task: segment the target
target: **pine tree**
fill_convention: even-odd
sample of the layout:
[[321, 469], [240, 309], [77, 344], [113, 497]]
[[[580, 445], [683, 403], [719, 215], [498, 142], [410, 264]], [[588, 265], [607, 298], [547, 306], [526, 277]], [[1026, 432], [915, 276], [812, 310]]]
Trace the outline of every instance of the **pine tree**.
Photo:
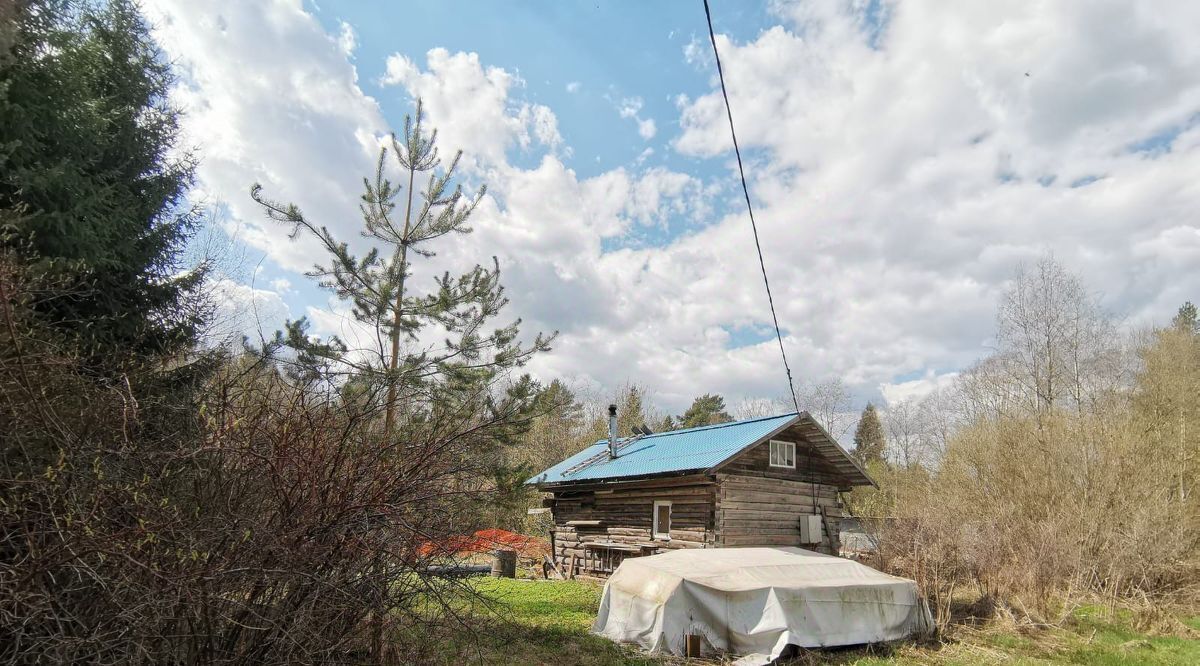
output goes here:
[[1189, 301], [1181, 306], [1172, 321], [1173, 327], [1179, 330], [1187, 332], [1200, 332], [1200, 321], [1196, 306]]
[[696, 398], [685, 413], [676, 418], [676, 427], [682, 429], [730, 422], [734, 419], [725, 411], [726, 407], [722, 396], [715, 394], [705, 394]]
[[[328, 264], [316, 266], [309, 274], [351, 306], [353, 317], [388, 342], [390, 353], [349, 354], [337, 343], [316, 350], [308, 340], [303, 322], [293, 322], [282, 342], [312, 355], [314, 363], [324, 359], [349, 368], [356, 381], [382, 389], [383, 435], [386, 440], [396, 428], [397, 414], [404, 405], [410, 416], [415, 412], [429, 419], [431, 413], [465, 409], [464, 400], [493, 408], [487, 388], [504, 372], [521, 366], [535, 353], [549, 349], [550, 337], [539, 334], [528, 347], [517, 342], [520, 320], [488, 330], [489, 325], [507, 303], [496, 258], [491, 269], [477, 265], [457, 278], [447, 273], [434, 278], [434, 288], [425, 294], [411, 288], [412, 260], [434, 256], [430, 244], [448, 235], [471, 233], [466, 223], [487, 190], [482, 186], [470, 197], [454, 181], [461, 151], [443, 168], [437, 149], [437, 131], [426, 132], [422, 104], [418, 99], [415, 116], [406, 117], [403, 138], [391, 135], [391, 151], [408, 187], [396, 187], [387, 176], [389, 149], [382, 147], [372, 179], [364, 179], [361, 207], [364, 235], [376, 245], [360, 258], [326, 228], [307, 219], [296, 205], [279, 203], [263, 197], [261, 185], [255, 184], [250, 193], [272, 219], [290, 225], [292, 237], [302, 233], [317, 239], [328, 254]], [[416, 349], [420, 331], [433, 325], [458, 338]], [[429, 174], [423, 190], [416, 191], [417, 173]], [[532, 383], [521, 398], [532, 408]], [[397, 199], [403, 196], [403, 215], [399, 217]]]
[[555, 414], [566, 420], [577, 422], [582, 418], [583, 407], [578, 401], [573, 391], [559, 379], [553, 379], [551, 383], [538, 392], [535, 403], [535, 408], [538, 414]]
[[[350, 350], [336, 340], [313, 344], [303, 322], [290, 322], [287, 335], [277, 335], [276, 346], [293, 348], [308, 378], [343, 371], [356, 385], [357, 404], [375, 405], [384, 412], [376, 451], [380, 464], [394, 470], [395, 488], [381, 489], [378, 504], [399, 512], [407, 510], [404, 491], [416, 487], [435, 497], [446, 495], [446, 507], [428, 506], [440, 514], [409, 517], [409, 523], [427, 522], [423, 529], [467, 534], [483, 516], [517, 506], [530, 467], [506, 455], [527, 430], [533, 417], [538, 385], [525, 375], [513, 381], [508, 377], [536, 353], [549, 350], [552, 337], [538, 334], [528, 347], [517, 341], [520, 320], [492, 328], [492, 323], [507, 303], [496, 258], [491, 269], [477, 265], [456, 278], [444, 272], [427, 293], [412, 287], [413, 259], [433, 257], [432, 243], [448, 235], [471, 233], [467, 221], [486, 192], [484, 186], [469, 197], [453, 182], [461, 151], [443, 168], [438, 153], [436, 131], [426, 133], [420, 100], [414, 116], [406, 117], [403, 138], [391, 135], [391, 151], [408, 187], [396, 187], [387, 176], [389, 148], [381, 149], [373, 178], [366, 179], [360, 207], [364, 234], [375, 245], [359, 258], [327, 228], [308, 220], [297, 206], [266, 199], [257, 183], [250, 192], [271, 219], [290, 225], [292, 237], [306, 233], [324, 247], [329, 263], [317, 266], [308, 274], [351, 306], [352, 316], [391, 349]], [[388, 614], [388, 587], [381, 574], [383, 557], [371, 574], [378, 586], [372, 593], [379, 601], [371, 621], [371, 653], [376, 661], [382, 660], [384, 619]], [[419, 333], [434, 326], [447, 336], [439, 344], [421, 340]], [[421, 192], [416, 191], [418, 173], [429, 175]], [[403, 196], [403, 217], [398, 216], [397, 198]]]
[[607, 406], [614, 403], [617, 407], [617, 426], [618, 436], [625, 437], [633, 434], [633, 428], [646, 424], [650, 419], [646, 410], [646, 388], [634, 384], [620, 386], [611, 399], [595, 405], [591, 414], [586, 442], [589, 445], [597, 441], [608, 437], [608, 417]]
[[555, 379], [547, 386], [539, 391], [535, 399], [531, 427], [522, 437], [520, 443], [510, 455], [515, 462], [528, 464], [533, 473], [543, 470], [594, 443], [595, 439], [590, 435], [583, 408], [572, 391], [560, 380]]
[[184, 200], [193, 178], [194, 160], [176, 152], [179, 112], [167, 101], [173, 78], [135, 5], [127, 0], [106, 2], [34, 0], [15, 4], [11, 51], [0, 59], [0, 248], [33, 275], [55, 285], [56, 294], [37, 303], [39, 314], [68, 338], [95, 366], [117, 366], [134, 357], [178, 353], [194, 341], [200, 321], [199, 311], [185, 306], [201, 276], [201, 270], [180, 275], [179, 255], [199, 216]]
[[883, 463], [885, 447], [885, 436], [883, 427], [874, 404], [868, 403], [862, 413], [854, 435], [854, 447], [853, 454], [860, 463], [865, 465], [872, 462]]

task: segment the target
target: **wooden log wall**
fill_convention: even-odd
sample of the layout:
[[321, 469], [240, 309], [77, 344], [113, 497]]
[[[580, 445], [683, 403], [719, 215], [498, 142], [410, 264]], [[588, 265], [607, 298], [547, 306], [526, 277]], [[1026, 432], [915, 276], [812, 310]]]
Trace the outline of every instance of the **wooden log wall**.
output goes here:
[[[659, 552], [672, 549], [709, 547], [714, 543], [714, 513], [716, 485], [712, 477], [691, 476], [591, 486], [580, 486], [555, 490], [553, 505], [555, 558], [560, 567], [565, 566], [573, 555], [579, 563], [588, 560], [589, 550], [584, 546], [588, 542], [609, 542], [628, 545], [655, 544]], [[654, 501], [672, 501], [670, 539], [655, 539], [652, 533]]]
[[[814, 485], [807, 482], [734, 473], [716, 475], [717, 486], [715, 513], [716, 536], [715, 546], [788, 546], [813, 547], [800, 542], [799, 520], [802, 515], [814, 514]], [[817, 551], [837, 555], [840, 549], [839, 525], [842, 514], [842, 507], [836, 485], [816, 484], [816, 513], [823, 515], [823, 537]]]
[[765, 441], [736, 456], [719, 467], [716, 471], [744, 476], [801, 481], [812, 481], [829, 484], [835, 487], [841, 479], [839, 474], [809, 442], [789, 430], [773, 438], [792, 442], [796, 445], [795, 468], [774, 467], [770, 466], [770, 448], [769, 441]]

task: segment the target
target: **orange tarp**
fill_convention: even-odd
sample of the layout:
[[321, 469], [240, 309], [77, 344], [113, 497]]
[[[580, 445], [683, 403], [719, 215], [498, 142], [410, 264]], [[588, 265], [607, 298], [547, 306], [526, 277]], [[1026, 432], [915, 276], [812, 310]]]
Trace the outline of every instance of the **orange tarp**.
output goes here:
[[421, 556], [440, 555], [458, 555], [489, 552], [498, 549], [508, 549], [517, 551], [519, 557], [528, 558], [536, 558], [549, 553], [549, 545], [546, 540], [527, 536], [500, 529], [484, 529], [476, 532], [472, 535], [451, 537], [439, 542], [429, 542], [422, 545], [420, 552]]

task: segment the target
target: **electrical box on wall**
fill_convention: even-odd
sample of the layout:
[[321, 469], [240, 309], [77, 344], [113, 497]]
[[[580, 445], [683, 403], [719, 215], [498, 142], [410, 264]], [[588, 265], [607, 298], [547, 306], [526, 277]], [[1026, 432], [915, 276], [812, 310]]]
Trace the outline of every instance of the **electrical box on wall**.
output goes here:
[[819, 544], [822, 539], [822, 516], [813, 514], [815, 515], [802, 515], [799, 520], [800, 536], [800, 540], [802, 544]]

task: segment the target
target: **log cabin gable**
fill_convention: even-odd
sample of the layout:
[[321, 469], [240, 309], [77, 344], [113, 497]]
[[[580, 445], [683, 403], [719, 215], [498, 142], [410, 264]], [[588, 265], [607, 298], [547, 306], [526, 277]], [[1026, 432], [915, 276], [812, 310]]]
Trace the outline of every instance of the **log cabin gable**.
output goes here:
[[[749, 446], [712, 469], [711, 473], [733, 474], [799, 481], [809, 481], [838, 486], [847, 486], [849, 482], [828, 460], [822, 452], [795, 427], [791, 427], [767, 437]], [[783, 467], [771, 464], [771, 441], [793, 444], [792, 467]]]

